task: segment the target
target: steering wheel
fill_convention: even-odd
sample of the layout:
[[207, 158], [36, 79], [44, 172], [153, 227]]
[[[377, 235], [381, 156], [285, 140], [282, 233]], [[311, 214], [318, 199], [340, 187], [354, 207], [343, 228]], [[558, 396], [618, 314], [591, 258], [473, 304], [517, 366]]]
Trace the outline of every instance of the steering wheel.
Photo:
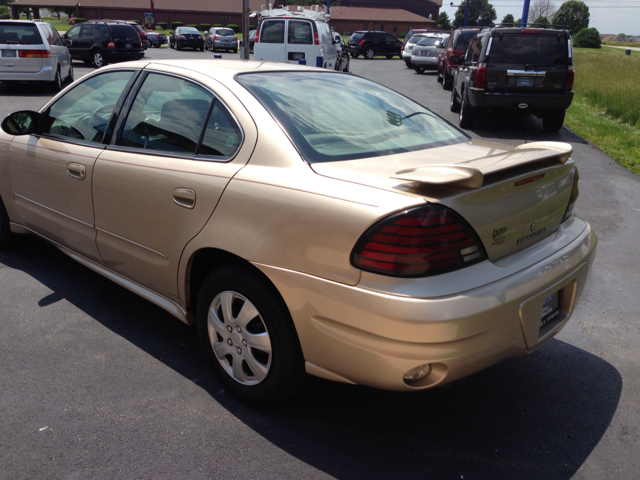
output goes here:
[[[103, 119], [100, 115], [108, 112], [110, 117], [111, 112], [115, 109], [115, 104], [111, 105], [103, 105], [96, 108], [90, 115], [87, 121], [88, 124], [97, 130], [95, 126], [97, 124], [101, 124], [97, 121], [103, 122], [104, 120], [108, 121], [109, 117]], [[80, 119], [84, 121], [84, 118]]]

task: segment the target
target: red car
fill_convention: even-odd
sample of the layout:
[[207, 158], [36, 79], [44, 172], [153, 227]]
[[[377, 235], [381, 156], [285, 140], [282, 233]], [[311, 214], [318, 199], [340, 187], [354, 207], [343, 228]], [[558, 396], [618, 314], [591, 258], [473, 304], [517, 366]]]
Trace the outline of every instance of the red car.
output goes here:
[[438, 82], [441, 82], [445, 90], [451, 89], [453, 78], [453, 74], [451, 70], [458, 68], [457, 64], [452, 65], [449, 59], [453, 56], [463, 56], [470, 41], [480, 30], [481, 28], [467, 27], [457, 29], [450, 35], [442, 51], [439, 55], [438, 62]]

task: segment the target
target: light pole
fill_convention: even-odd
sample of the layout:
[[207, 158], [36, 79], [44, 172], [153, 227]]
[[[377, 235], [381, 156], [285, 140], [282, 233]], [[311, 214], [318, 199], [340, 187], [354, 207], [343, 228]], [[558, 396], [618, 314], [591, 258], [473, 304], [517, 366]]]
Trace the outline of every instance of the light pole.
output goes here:
[[[465, 10], [465, 14], [464, 18], [463, 27], [466, 27], [467, 25], [468, 14], [469, 8], [469, 1], [471, 0], [466, 0], [465, 5], [466, 5]], [[461, 5], [454, 5], [454, 3], [452, 1], [450, 4], [450, 7], [458, 7]]]
[[528, 22], [528, 17], [530, 0], [524, 0], [524, 4], [523, 8], [522, 19], [521, 27], [525, 27]]
[[242, 54], [242, 59], [248, 60], [250, 58], [249, 51], [250, 53], [249, 40], [249, 25], [250, 11], [249, 0], [242, 0], [243, 9], [242, 14], [242, 30], [243, 36], [242, 45], [243, 45], [241, 50]]

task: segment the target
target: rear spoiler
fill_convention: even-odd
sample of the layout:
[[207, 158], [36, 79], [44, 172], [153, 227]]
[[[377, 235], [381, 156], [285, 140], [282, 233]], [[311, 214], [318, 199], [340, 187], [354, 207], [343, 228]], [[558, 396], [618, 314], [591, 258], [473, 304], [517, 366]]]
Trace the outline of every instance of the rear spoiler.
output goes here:
[[563, 165], [570, 158], [573, 148], [570, 144], [557, 142], [534, 142], [517, 146], [514, 150], [497, 154], [485, 156], [455, 164], [444, 165], [440, 164], [426, 165], [398, 171], [390, 178], [424, 184], [441, 185], [455, 187], [474, 189], [480, 188], [483, 184], [485, 175], [491, 174], [542, 160], [552, 160]]

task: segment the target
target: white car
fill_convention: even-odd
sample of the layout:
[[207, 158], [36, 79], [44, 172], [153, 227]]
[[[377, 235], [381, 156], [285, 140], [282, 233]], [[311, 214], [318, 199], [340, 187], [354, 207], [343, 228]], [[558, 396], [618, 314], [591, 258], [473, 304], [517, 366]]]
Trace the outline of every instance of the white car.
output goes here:
[[0, 79], [1, 83], [31, 81], [44, 81], [49, 83], [55, 91], [60, 91], [63, 86], [63, 78], [70, 83], [74, 80], [73, 68], [70, 54], [62, 39], [54, 27], [43, 21], [0, 20]]

